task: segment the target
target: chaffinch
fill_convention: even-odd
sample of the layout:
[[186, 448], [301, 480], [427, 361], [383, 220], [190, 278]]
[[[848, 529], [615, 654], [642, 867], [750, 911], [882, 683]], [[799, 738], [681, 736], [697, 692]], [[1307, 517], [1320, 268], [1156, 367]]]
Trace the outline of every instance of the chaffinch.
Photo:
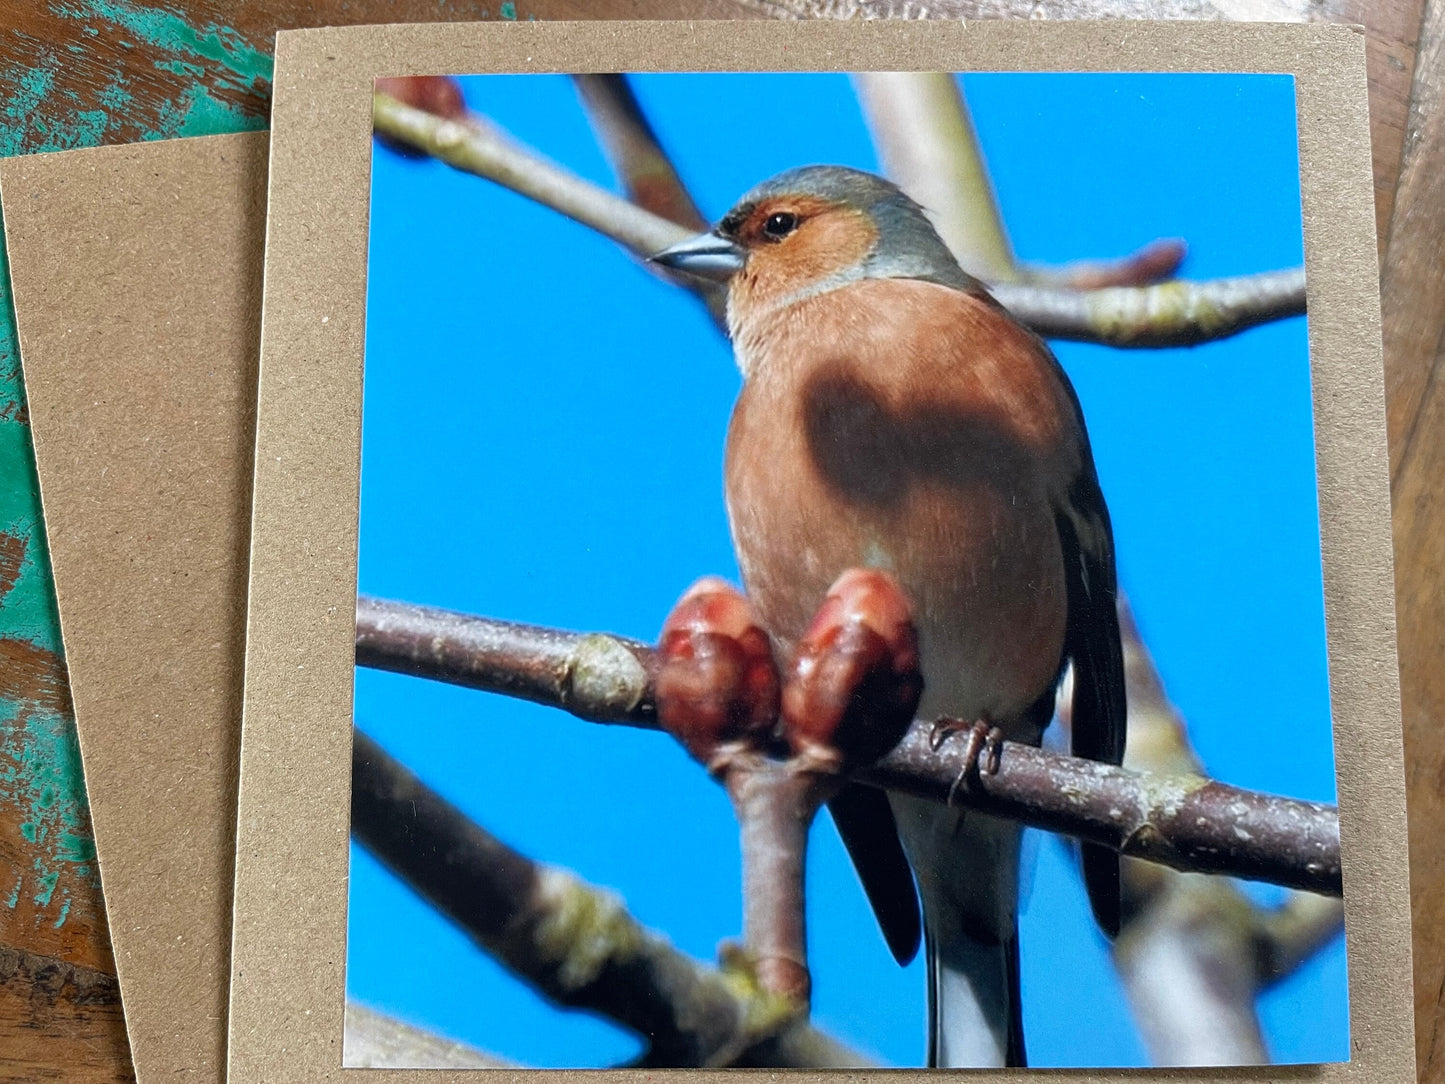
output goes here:
[[[918, 205], [886, 179], [843, 167], [813, 166], [783, 172], [747, 193], [713, 231], [671, 247], [653, 259], [681, 272], [727, 280], [727, 324], [744, 381], [726, 439], [726, 505], [744, 585], [782, 671], [832, 584], [849, 569], [882, 569], [903, 588], [916, 625], [923, 683], [919, 717], [998, 727], [1009, 741], [1037, 743], [1054, 713], [1056, 690], [1066, 666], [1073, 666], [1072, 747], [1076, 755], [1118, 764], [1124, 752], [1125, 704], [1112, 533], [1078, 399], [1053, 353], [962, 270]], [[1017, 928], [1020, 827], [1011, 822], [853, 784], [829, 804], [894, 955], [904, 962], [916, 952], [920, 934], [912, 871], [921, 897], [929, 967], [929, 1065], [982, 1067], [1024, 1064]], [[1111, 937], [1119, 925], [1118, 855], [1088, 844], [1082, 850], [1083, 875], [1098, 924]]]

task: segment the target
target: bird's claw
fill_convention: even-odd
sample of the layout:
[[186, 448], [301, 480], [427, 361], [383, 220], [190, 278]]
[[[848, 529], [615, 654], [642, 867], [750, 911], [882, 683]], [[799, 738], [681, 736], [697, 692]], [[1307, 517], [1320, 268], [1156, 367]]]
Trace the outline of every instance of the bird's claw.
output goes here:
[[951, 806], [957, 794], [970, 789], [973, 779], [981, 775], [994, 775], [998, 772], [1001, 760], [1004, 737], [1002, 730], [985, 717], [970, 723], [947, 717], [940, 717], [932, 726], [929, 736], [930, 749], [936, 753], [950, 737], [961, 734], [966, 737], [962, 764], [946, 796], [946, 804]]

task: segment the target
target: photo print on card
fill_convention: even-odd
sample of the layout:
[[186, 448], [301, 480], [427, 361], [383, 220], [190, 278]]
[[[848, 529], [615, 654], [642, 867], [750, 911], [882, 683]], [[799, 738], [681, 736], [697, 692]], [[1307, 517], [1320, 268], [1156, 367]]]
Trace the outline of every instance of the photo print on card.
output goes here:
[[[358, 742], [425, 781], [499, 856], [409, 855], [366, 813], [353, 827], [347, 960], [350, 998], [512, 1062], [557, 1067], [714, 1064], [752, 1042], [741, 1063], [788, 1064], [797, 1054], [712, 1023], [682, 992], [606, 975], [632, 938], [660, 957], [643, 970], [688, 966], [753, 1001], [738, 1016], [810, 1008], [813, 1033], [844, 1065], [1100, 1067], [1338, 1061], [1350, 1056], [1342, 904], [1303, 885], [1322, 809], [1288, 802], [1232, 820], [1229, 801], [1200, 806], [1228, 845], [1294, 851], [1295, 886], [1184, 872], [1023, 826], [966, 800], [1004, 741], [1126, 768], [1179, 794], [1118, 827], [1122, 836], [1156, 832], [1199, 775], [1248, 791], [1333, 804], [1335, 785], [1316, 486], [1294, 81], [1288, 74], [917, 73], [516, 74], [379, 80], [372, 171], [359, 543]], [[947, 802], [843, 780], [903, 767], [896, 744], [914, 716], [962, 773]], [[524, 862], [531, 894], [475, 914], [478, 885]], [[600, 708], [566, 683], [600, 684], [613, 699]], [[453, 829], [432, 825], [404, 844], [421, 851]], [[557, 639], [531, 627], [608, 634], [622, 639]], [[607, 684], [647, 683], [631, 707]]]

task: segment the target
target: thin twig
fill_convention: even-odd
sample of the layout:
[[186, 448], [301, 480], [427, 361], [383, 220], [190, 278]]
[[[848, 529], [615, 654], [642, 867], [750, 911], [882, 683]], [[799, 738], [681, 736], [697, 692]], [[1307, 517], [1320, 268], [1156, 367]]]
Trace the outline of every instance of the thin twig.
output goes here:
[[415, 147], [460, 170], [487, 178], [604, 234], [643, 258], [690, 236], [693, 232], [588, 182], [511, 140], [494, 126], [448, 120], [408, 106], [382, 93], [374, 96], [374, 123], [376, 132]]
[[853, 83], [885, 174], [928, 211], [936, 230], [966, 271], [988, 282], [1012, 282], [1019, 276], [982, 155], [958, 82], [952, 74], [931, 72], [876, 72], [854, 74]]
[[638, 206], [694, 232], [706, 230], [708, 223], [691, 196], [641, 108], [626, 76], [621, 74], [580, 74], [573, 77], [583, 104], [604, 151], [629, 199]]
[[1279, 907], [1272, 909], [1254, 908], [1252, 930], [1257, 962], [1257, 979], [1261, 989], [1265, 989], [1292, 975], [1299, 967], [1344, 931], [1344, 909], [1341, 899], [1294, 891]]
[[867, 1066], [867, 1060], [798, 1019], [795, 1005], [759, 991], [744, 965], [720, 972], [697, 962], [636, 922], [614, 894], [589, 885], [564, 870], [539, 865], [497, 840], [429, 788], [358, 729], [353, 736], [352, 831], [363, 846], [512, 971], [558, 1005], [600, 1013], [650, 1042], [643, 1064], [652, 1067], [752, 1066], [845, 1068]]
[[[709, 227], [637, 101], [626, 75], [619, 74], [580, 74], [573, 77], [582, 101], [603, 150], [632, 203], [696, 234]], [[688, 280], [687, 285], [702, 298], [719, 329], [726, 331], [726, 284], [710, 280]], [[682, 281], [678, 276], [656, 264], [648, 264], [650, 271], [674, 282]]]
[[1159, 239], [1148, 244], [1123, 259], [1102, 261], [1080, 261], [1057, 267], [1025, 266], [1020, 269], [1023, 281], [1032, 284], [1080, 290], [1093, 290], [1119, 286], [1137, 287], [1150, 285], [1168, 280], [1177, 273], [1187, 254], [1187, 245], [1181, 239]]
[[[465, 121], [471, 118], [460, 83], [455, 78], [440, 76], [410, 76], [406, 77], [383, 77], [376, 80], [374, 86], [375, 92], [389, 96], [407, 105], [445, 119]], [[421, 159], [426, 157], [426, 153], [407, 143], [378, 134], [378, 140], [394, 152], [409, 159]]]
[[[1001, 284], [991, 289], [1018, 320], [1042, 335], [1126, 347], [1195, 344], [1227, 336], [1255, 324], [1303, 312], [1305, 300], [1302, 269], [1205, 282], [1174, 282], [1149, 287], [1080, 291], [1033, 285]], [[491, 180], [539, 202], [618, 242], [643, 259], [691, 235], [688, 230], [586, 181], [487, 127], [441, 119], [379, 94], [374, 97], [374, 131], [424, 151], [460, 170]], [[684, 283], [706, 301], [706, 285], [697, 279]]]
[[[1158, 776], [1054, 754], [1022, 744], [1004, 743], [996, 771], [983, 773], [962, 742], [933, 749], [929, 724], [920, 721], [893, 750], [859, 776], [862, 782], [963, 806], [1111, 847], [1123, 854], [1183, 870], [1232, 875], [1332, 895], [1341, 894], [1338, 811], [1326, 805], [1250, 792], [1191, 774]], [[609, 635], [560, 632], [365, 597], [358, 600], [356, 654], [358, 664], [506, 694], [557, 707], [592, 721], [656, 728], [651, 682], [652, 648]]]

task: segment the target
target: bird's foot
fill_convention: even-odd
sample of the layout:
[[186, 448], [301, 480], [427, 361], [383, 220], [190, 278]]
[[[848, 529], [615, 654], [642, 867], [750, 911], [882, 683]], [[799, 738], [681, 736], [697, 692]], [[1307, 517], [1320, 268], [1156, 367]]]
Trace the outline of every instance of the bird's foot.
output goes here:
[[950, 806], [960, 790], [967, 791], [977, 776], [996, 774], [999, 768], [1004, 737], [1002, 730], [985, 717], [969, 722], [942, 716], [934, 723], [929, 735], [930, 749], [936, 753], [950, 738], [962, 734], [966, 741], [962, 764], [947, 794], [946, 804]]

